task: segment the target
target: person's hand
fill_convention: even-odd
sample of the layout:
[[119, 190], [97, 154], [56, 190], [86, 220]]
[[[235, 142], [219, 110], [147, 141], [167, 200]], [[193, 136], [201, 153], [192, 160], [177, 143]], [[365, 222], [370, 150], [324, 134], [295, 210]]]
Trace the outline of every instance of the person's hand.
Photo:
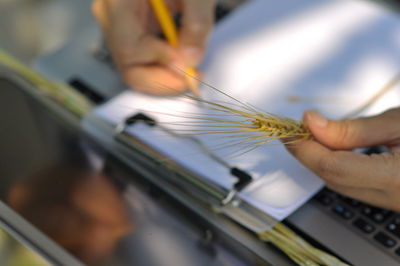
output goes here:
[[[288, 150], [303, 164], [326, 181], [328, 187], [344, 195], [378, 206], [394, 210], [400, 211], [400, 108], [385, 111], [382, 115], [352, 120], [338, 121], [328, 120], [311, 111], [305, 112], [303, 120], [313, 134], [314, 139], [287, 145]], [[384, 144], [390, 151], [385, 153], [368, 155], [350, 151], [356, 148], [366, 147]]]
[[181, 93], [188, 88], [183, 71], [188, 67], [196, 67], [200, 62], [203, 56], [208, 36], [213, 24], [215, 0], [168, 0], [167, 3], [173, 12], [181, 11], [182, 15], [181, 26], [179, 33], [179, 42], [178, 47], [171, 47], [168, 43], [157, 36], [161, 31], [157, 20], [148, 0], [95, 0], [92, 6], [93, 12], [100, 24], [114, 61], [123, 78], [127, 84], [135, 90], [157, 95], [172, 95]]

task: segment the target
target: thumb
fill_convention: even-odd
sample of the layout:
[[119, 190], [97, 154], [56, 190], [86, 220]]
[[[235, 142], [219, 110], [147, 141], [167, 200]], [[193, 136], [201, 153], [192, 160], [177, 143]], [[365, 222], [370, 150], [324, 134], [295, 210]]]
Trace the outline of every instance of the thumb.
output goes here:
[[214, 14], [215, 0], [185, 0], [183, 3], [183, 9], [182, 26], [180, 33], [179, 47], [185, 58], [189, 67], [196, 67], [200, 62], [204, 54], [204, 51], [208, 37], [214, 22]]
[[303, 118], [304, 124], [307, 125], [316, 140], [328, 147], [334, 149], [351, 149], [370, 146], [389, 144], [393, 142], [398, 141], [400, 133], [400, 127], [398, 121], [400, 121], [400, 109], [393, 109], [379, 115], [351, 120], [345, 120], [335, 121], [326, 119], [314, 111], [306, 111]]

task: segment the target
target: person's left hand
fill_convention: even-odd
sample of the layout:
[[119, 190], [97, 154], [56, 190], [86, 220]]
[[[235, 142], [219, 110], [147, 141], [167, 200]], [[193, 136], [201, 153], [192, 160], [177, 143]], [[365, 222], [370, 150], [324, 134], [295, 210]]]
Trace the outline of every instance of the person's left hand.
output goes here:
[[[334, 121], [325, 119], [316, 113], [311, 111], [305, 112], [303, 120], [313, 134], [313, 139], [287, 145], [288, 150], [303, 164], [327, 182], [328, 187], [344, 195], [378, 206], [394, 210], [400, 211], [400, 108], [395, 108], [387, 111], [380, 115], [352, 120]], [[368, 155], [350, 151], [356, 148], [375, 146], [376, 145], [384, 145], [389, 148], [389, 152]]]
[[[188, 67], [196, 68], [204, 56], [208, 37], [213, 27], [215, 0], [165, 0], [173, 14], [181, 12], [182, 16], [181, 23], [178, 33], [178, 40], [177, 47], [171, 45], [166, 40], [159, 37], [161, 31], [159, 23], [148, 0], [94, 0], [92, 5], [93, 13], [100, 24], [106, 41], [114, 62], [126, 84], [134, 90], [160, 96], [168, 96], [180, 94], [190, 88], [184, 72]], [[192, 82], [197, 83], [196, 78], [192, 78]]]

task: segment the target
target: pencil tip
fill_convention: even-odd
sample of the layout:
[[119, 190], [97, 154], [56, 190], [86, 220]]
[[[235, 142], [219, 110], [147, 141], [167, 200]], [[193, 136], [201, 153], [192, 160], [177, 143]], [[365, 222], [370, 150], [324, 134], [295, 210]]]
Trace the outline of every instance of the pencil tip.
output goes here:
[[188, 69], [186, 74], [185, 75], [187, 84], [189, 88], [189, 89], [193, 95], [200, 98], [201, 95], [199, 86], [198, 81], [196, 78], [196, 71], [193, 69]]

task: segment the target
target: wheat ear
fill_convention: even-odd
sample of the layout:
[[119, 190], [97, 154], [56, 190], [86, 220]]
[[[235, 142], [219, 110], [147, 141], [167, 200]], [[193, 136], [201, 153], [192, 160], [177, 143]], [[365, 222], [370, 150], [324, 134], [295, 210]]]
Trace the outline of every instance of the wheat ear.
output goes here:
[[202, 103], [204, 107], [212, 111], [215, 115], [220, 115], [215, 118], [214, 115], [207, 115], [203, 117], [197, 117], [196, 120], [200, 120], [202, 125], [207, 128], [204, 130], [197, 130], [195, 134], [229, 134], [223, 138], [235, 138], [240, 139], [235, 143], [231, 145], [244, 144], [254, 146], [259, 146], [275, 140], [280, 140], [286, 144], [295, 142], [301, 140], [310, 138], [311, 134], [307, 127], [302, 123], [293, 119], [282, 117], [269, 113], [261, 112], [250, 106], [240, 102], [236, 105], [217, 102], [213, 102], [194, 96], [186, 95], [189, 99]]

